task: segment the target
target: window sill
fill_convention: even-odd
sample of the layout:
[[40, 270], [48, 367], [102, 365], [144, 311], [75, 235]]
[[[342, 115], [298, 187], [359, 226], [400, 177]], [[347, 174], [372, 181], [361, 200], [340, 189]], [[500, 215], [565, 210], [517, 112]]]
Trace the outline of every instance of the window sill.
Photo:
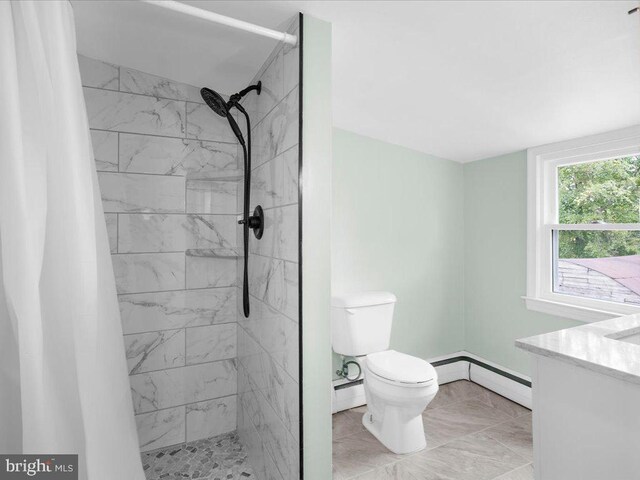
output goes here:
[[527, 309], [556, 316], [572, 319], [587, 323], [595, 322], [623, 316], [631, 314], [628, 311], [624, 312], [617, 312], [601, 310], [587, 307], [552, 301], [544, 299], [523, 296]]

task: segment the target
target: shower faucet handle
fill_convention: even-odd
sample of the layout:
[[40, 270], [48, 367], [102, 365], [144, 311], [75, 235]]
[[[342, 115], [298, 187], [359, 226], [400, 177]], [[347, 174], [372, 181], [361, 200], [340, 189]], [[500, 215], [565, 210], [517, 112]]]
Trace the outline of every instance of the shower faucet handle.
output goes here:
[[253, 214], [247, 218], [245, 218], [238, 220], [238, 224], [246, 225], [254, 231], [254, 234], [257, 239], [261, 239], [263, 235], [264, 231], [264, 213], [262, 208], [259, 204], [254, 210]]

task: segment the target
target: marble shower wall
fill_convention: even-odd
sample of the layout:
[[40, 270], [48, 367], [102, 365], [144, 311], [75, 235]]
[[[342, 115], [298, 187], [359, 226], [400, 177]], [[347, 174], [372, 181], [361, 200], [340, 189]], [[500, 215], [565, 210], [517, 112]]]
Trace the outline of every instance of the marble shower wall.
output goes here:
[[[263, 206], [265, 213], [265, 229], [263, 238], [259, 241], [250, 233], [249, 283], [250, 287], [251, 315], [246, 319], [242, 312], [242, 292], [238, 288], [238, 432], [249, 453], [249, 460], [258, 479], [291, 480], [299, 478], [300, 445], [299, 432], [299, 318], [298, 301], [299, 251], [298, 247], [299, 105], [299, 49], [280, 44], [272, 53], [253, 81], [262, 80], [262, 95], [249, 94], [243, 104], [251, 116], [253, 141], [253, 163], [251, 187], [251, 212], [258, 203]], [[297, 16], [288, 31], [297, 35], [299, 30]], [[238, 287], [242, 282], [242, 260], [238, 260]], [[238, 212], [242, 210], [242, 188], [238, 190]], [[242, 232], [239, 228], [238, 238], [241, 244]]]
[[130, 380], [141, 449], [145, 451], [217, 435], [236, 430], [237, 408], [237, 353], [236, 204], [240, 174], [236, 141], [226, 121], [212, 112], [201, 100], [198, 88], [122, 67], [79, 56], [84, 91], [119, 297]]

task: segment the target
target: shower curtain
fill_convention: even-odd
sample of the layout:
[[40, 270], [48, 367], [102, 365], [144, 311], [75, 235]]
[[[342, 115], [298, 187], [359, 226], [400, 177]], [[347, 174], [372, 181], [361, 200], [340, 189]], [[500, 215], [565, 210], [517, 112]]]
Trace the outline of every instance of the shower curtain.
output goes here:
[[0, 453], [79, 454], [80, 480], [142, 480], [144, 476], [140, 460], [115, 287], [77, 61], [73, 15], [69, 1], [16, 1], [0, 3], [0, 210]]

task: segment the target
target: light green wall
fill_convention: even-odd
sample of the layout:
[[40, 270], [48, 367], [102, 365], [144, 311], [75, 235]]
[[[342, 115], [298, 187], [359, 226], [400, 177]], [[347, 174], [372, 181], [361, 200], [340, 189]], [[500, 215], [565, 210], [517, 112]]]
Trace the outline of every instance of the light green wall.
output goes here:
[[472, 162], [464, 165], [464, 224], [465, 228], [464, 259], [465, 276], [464, 291], [465, 325], [466, 329], [465, 346], [466, 350], [503, 366], [528, 375], [530, 371], [528, 355], [514, 347], [514, 339], [580, 325], [576, 322], [527, 310], [522, 297], [526, 290], [526, 202], [527, 190], [526, 167], [526, 152], [518, 152], [498, 157]]
[[[383, 290], [393, 292], [398, 298], [392, 332], [391, 347], [423, 359], [464, 349], [464, 331], [462, 306], [463, 270], [463, 203], [462, 198], [463, 168], [461, 164], [442, 159], [339, 129], [334, 129], [333, 153], [332, 293], [368, 290]], [[334, 371], [338, 365], [334, 355]]]
[[305, 15], [303, 21], [303, 149], [301, 184], [303, 197], [302, 204], [302, 235], [303, 241], [302, 262], [302, 337], [303, 456], [305, 480], [326, 480], [332, 477], [331, 367], [329, 315], [331, 280], [330, 259], [332, 138], [331, 83], [331, 24]]
[[[520, 373], [530, 374], [528, 355], [514, 347], [514, 339], [579, 325], [577, 322], [527, 310], [521, 297], [526, 293], [526, 151], [473, 162], [463, 165], [334, 128], [333, 145], [332, 293], [366, 290], [389, 290], [399, 297], [392, 331], [391, 348], [424, 358], [465, 350]], [[339, 367], [339, 356], [333, 355], [333, 372]]]

